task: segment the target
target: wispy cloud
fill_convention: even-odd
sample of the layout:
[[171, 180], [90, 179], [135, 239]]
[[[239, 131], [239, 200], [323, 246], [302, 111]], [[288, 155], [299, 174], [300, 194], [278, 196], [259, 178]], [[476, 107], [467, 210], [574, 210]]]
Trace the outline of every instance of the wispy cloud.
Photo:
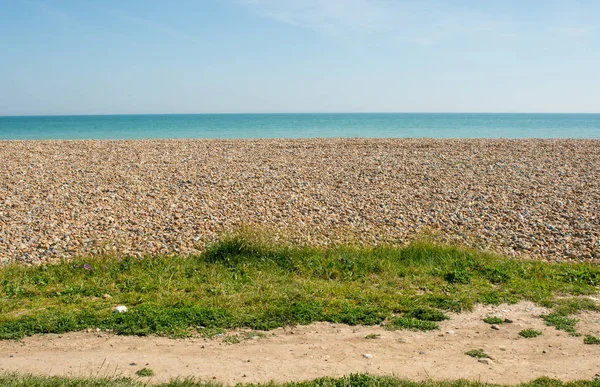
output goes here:
[[266, 0], [240, 0], [247, 6], [264, 16], [289, 25], [311, 29], [327, 35], [349, 37], [368, 34], [375, 37], [424, 45], [430, 45], [455, 35], [494, 33], [499, 29], [500, 23], [484, 13], [471, 9], [454, 8], [431, 0]]

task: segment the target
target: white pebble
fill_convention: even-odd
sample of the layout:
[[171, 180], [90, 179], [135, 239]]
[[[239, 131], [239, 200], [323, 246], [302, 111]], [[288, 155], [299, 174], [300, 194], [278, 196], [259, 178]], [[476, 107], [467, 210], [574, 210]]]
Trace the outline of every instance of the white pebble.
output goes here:
[[117, 313], [123, 313], [128, 311], [127, 307], [122, 305], [121, 305], [114, 307], [114, 312]]

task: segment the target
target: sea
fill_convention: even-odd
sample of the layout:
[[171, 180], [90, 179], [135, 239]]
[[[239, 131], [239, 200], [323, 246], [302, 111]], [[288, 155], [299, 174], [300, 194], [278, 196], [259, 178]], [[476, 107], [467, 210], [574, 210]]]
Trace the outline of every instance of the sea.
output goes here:
[[97, 115], [63, 116], [0, 116], [0, 140], [145, 139], [177, 138], [210, 139], [292, 138], [508, 138], [512, 139], [527, 138], [559, 138], [600, 139], [600, 114], [520, 114], [408, 113], [379, 113], [307, 114], [171, 114], [149, 115]]

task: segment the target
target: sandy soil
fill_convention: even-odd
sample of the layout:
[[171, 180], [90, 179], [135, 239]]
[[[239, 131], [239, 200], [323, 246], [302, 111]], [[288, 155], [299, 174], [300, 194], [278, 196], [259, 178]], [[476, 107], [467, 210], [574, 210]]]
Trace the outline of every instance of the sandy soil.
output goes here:
[[[474, 312], [452, 316], [452, 320], [441, 323], [441, 330], [430, 332], [388, 331], [381, 327], [353, 327], [336, 324], [321, 323], [266, 332], [267, 337], [243, 340], [237, 344], [226, 343], [223, 338], [178, 340], [154, 337], [123, 337], [105, 333], [78, 333], [32, 337], [18, 342], [0, 342], [0, 372], [14, 372], [53, 375], [70, 375], [135, 376], [135, 372], [146, 366], [155, 372], [155, 377], [142, 379], [159, 382], [175, 377], [191, 377], [228, 383], [305, 380], [323, 376], [340, 376], [358, 372], [396, 376], [415, 380], [464, 378], [499, 383], [525, 382], [543, 376], [565, 380], [590, 379], [600, 372], [600, 346], [583, 344], [583, 337], [574, 337], [546, 326], [538, 316], [546, 311], [529, 303], [517, 304], [479, 307]], [[582, 333], [600, 335], [600, 313], [586, 313], [579, 316], [578, 330]], [[480, 320], [490, 314], [514, 320], [512, 324], [504, 324], [496, 331]], [[467, 350], [483, 348], [493, 359], [491, 364], [485, 364], [464, 354]], [[533, 327], [542, 331], [544, 335], [531, 339], [519, 338], [518, 331]], [[381, 334], [378, 339], [365, 339], [367, 334]], [[227, 335], [242, 335], [238, 331]]]

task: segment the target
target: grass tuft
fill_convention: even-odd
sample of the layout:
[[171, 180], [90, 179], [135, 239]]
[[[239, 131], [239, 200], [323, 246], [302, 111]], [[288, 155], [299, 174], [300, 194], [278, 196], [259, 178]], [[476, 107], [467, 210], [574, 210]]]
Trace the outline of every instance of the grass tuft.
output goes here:
[[490, 356], [486, 353], [485, 353], [483, 349], [474, 349], [464, 353], [467, 355], [471, 357], [479, 359], [484, 358], [490, 358]]
[[547, 315], [543, 315], [541, 316], [544, 321], [546, 325], [555, 327], [558, 330], [562, 330], [567, 332], [573, 335], [577, 335], [576, 329], [576, 325], [579, 320], [577, 319], [571, 318], [564, 316], [556, 312], [554, 312]]
[[519, 333], [520, 336], [524, 338], [534, 338], [539, 336], [542, 335], [542, 332], [534, 329], [528, 328], [530, 329], [521, 330]]
[[593, 345], [600, 345], [600, 338], [590, 335], [586, 335], [584, 339], [584, 344]]
[[390, 324], [386, 325], [386, 329], [391, 330], [399, 329], [414, 330], [420, 330], [424, 331], [435, 330], [439, 329], [439, 325], [437, 323], [430, 321], [424, 321], [413, 318], [400, 317], [392, 320]]
[[501, 318], [493, 316], [489, 317], [487, 317], [483, 319], [484, 322], [488, 324], [495, 325], [499, 325], [504, 323], [504, 320]]
[[148, 368], [143, 368], [137, 371], [136, 370], [136, 375], [140, 377], [150, 377], [154, 375], [154, 371], [152, 369]]

